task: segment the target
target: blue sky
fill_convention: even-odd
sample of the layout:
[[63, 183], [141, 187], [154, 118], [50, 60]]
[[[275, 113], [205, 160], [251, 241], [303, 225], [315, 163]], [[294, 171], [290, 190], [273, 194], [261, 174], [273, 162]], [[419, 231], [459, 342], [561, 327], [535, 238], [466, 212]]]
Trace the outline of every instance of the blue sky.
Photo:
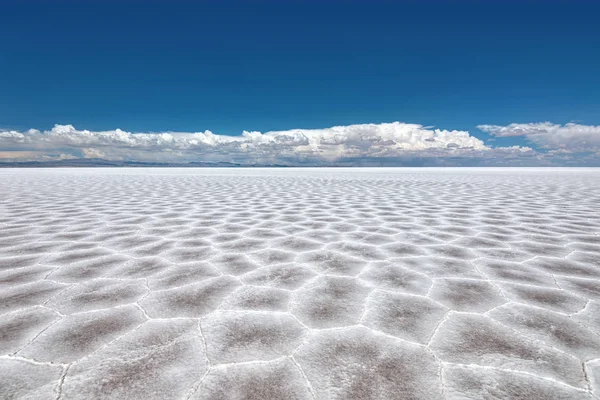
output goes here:
[[[0, 150], [85, 156], [84, 148], [100, 150], [113, 146], [115, 128], [128, 132], [211, 132], [222, 135], [241, 135], [243, 131], [271, 132], [398, 121], [451, 131], [467, 131], [490, 147], [525, 146], [542, 153], [559, 149], [580, 158], [582, 145], [594, 153], [600, 143], [600, 83], [600, 29], [597, 22], [600, 1], [419, 1], [401, 2], [283, 1], [223, 2], [71, 1], [7, 1], [2, 4], [3, 28], [0, 43], [0, 131], [21, 133], [26, 139], [0, 141]], [[47, 139], [55, 124], [74, 127], [72, 131], [112, 132], [113, 140], [76, 146], [73, 141]], [[397, 142], [403, 131], [379, 139], [379, 154], [384, 140]], [[187, 161], [205, 157], [206, 152], [196, 151], [181, 159]], [[136, 152], [120, 152], [109, 157], [140, 158]], [[345, 142], [364, 150], [364, 137]], [[512, 123], [527, 124], [528, 133], [509, 128]], [[531, 124], [549, 122], [542, 133]], [[550, 135], [570, 136], [556, 144]], [[235, 152], [230, 146], [213, 153]], [[577, 146], [568, 141], [574, 133]], [[359, 156], [370, 157], [374, 154], [357, 152]], [[575, 121], [576, 129], [564, 125]], [[481, 124], [497, 128], [478, 129]], [[40, 131], [28, 135], [30, 128]], [[385, 153], [397, 157], [398, 151]]]

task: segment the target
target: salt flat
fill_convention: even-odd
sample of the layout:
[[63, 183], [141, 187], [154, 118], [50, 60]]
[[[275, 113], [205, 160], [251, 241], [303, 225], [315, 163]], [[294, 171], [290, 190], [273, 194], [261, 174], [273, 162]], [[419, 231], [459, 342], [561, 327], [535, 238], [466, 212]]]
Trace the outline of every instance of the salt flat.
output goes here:
[[272, 399], [482, 399], [600, 399], [600, 169], [385, 169], [1, 169], [0, 173], [0, 398], [71, 399], [109, 398]]

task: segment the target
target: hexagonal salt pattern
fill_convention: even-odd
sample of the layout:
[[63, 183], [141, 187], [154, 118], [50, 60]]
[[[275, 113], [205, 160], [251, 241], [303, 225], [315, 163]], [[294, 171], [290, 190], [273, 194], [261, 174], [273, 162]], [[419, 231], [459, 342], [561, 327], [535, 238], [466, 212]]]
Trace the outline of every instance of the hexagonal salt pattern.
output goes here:
[[0, 170], [0, 398], [61, 399], [167, 399], [600, 399], [600, 170], [468, 169], [381, 169], [108, 169]]

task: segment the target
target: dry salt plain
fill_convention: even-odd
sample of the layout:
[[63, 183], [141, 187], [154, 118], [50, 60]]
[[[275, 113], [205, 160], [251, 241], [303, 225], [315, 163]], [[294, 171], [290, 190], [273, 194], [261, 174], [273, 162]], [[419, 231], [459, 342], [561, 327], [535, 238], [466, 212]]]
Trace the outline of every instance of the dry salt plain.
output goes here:
[[583, 399], [600, 398], [600, 170], [458, 169], [12, 169], [0, 171], [0, 398], [68, 399], [115, 398], [134, 399]]

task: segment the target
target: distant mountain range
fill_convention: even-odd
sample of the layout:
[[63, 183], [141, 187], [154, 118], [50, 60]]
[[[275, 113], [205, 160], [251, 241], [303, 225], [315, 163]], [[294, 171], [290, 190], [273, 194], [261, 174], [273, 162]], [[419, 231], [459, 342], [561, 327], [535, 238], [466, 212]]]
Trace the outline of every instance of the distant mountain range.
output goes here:
[[73, 168], [80, 167], [95, 168], [102, 167], [106, 168], [117, 167], [150, 167], [209, 168], [214, 167], [225, 168], [288, 167], [487, 167], [550, 167], [554, 166], [573, 167], [581, 166], [575, 160], [571, 162], [566, 161], [561, 164], [555, 165], [547, 161], [531, 160], [480, 159], [465, 157], [442, 158], [430, 157], [394, 157], [390, 158], [378, 157], [364, 157], [362, 158], [347, 158], [326, 163], [317, 163], [304, 160], [284, 160], [274, 164], [262, 163], [232, 162], [202, 162], [202, 161], [183, 163], [158, 162], [119, 161], [85, 158], [48, 161], [26, 161], [18, 162], [14, 161], [0, 162], [0, 168]]
[[238, 167], [287, 167], [287, 165], [271, 164], [247, 164], [224, 162], [214, 162], [216, 163], [204, 162], [174, 163], [148, 162], [126, 161], [113, 161], [101, 159], [69, 159], [65, 160], [41, 161], [5, 162], [0, 162], [0, 168], [49, 168], [72, 167], [222, 167], [229, 167], [233, 168]]

